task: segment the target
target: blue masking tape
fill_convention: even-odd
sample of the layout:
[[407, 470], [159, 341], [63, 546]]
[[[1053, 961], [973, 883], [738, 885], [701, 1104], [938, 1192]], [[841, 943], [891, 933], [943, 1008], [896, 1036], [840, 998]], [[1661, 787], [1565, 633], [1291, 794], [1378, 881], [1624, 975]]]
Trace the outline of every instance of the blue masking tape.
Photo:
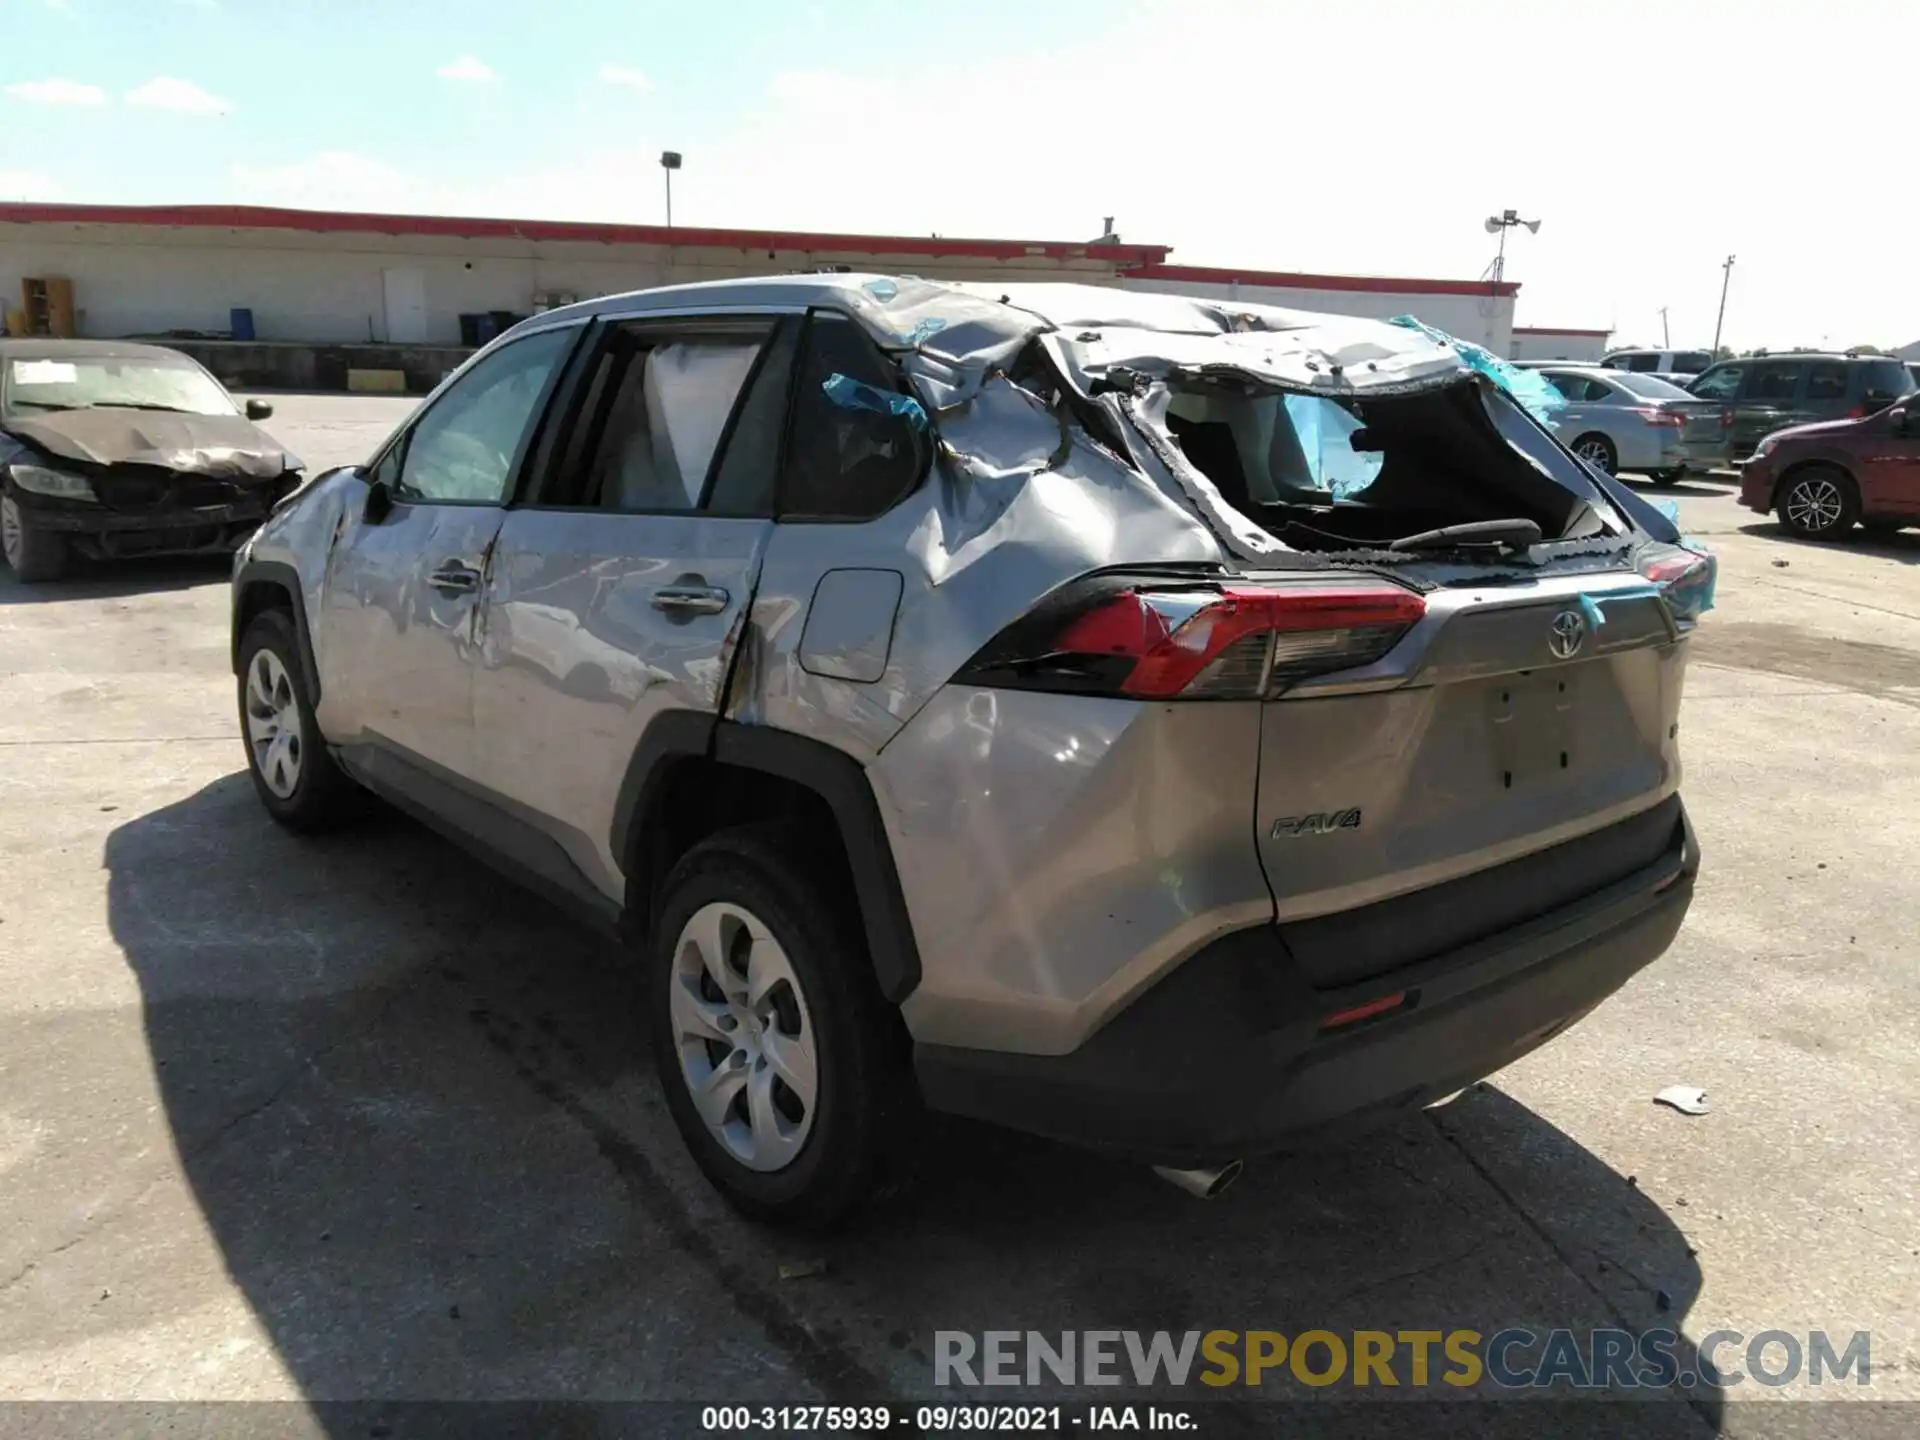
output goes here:
[[837, 372], [822, 383], [822, 389], [833, 403], [841, 408], [868, 411], [905, 417], [917, 430], [926, 431], [929, 427], [929, 419], [923, 407], [913, 397], [885, 391]]

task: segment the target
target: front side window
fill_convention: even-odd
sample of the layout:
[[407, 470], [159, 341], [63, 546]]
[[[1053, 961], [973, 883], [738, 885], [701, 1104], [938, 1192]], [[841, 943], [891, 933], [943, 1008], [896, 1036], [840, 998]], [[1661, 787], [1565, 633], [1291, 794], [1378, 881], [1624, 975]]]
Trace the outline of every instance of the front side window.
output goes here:
[[1649, 372], [1658, 371], [1661, 356], [1656, 352], [1635, 352], [1627, 357], [1625, 369], [1638, 372]]
[[1691, 388], [1691, 393], [1696, 397], [1722, 402], [1731, 402], [1739, 392], [1745, 368], [1739, 365], [1723, 365], [1709, 371], [1698, 379]]
[[566, 327], [534, 334], [513, 342], [485, 357], [433, 403], [404, 440], [395, 492], [400, 499], [479, 504], [503, 504], [512, 485], [515, 466], [550, 381], [578, 336], [578, 328]]
[[866, 519], [884, 513], [918, 485], [931, 456], [925, 412], [901, 391], [898, 381], [864, 331], [850, 319], [817, 312], [809, 320], [795, 389], [780, 510], [783, 518], [824, 519]]
[[1679, 373], [1696, 374], [1706, 369], [1711, 364], [1711, 356], [1706, 352], [1676, 352], [1673, 357], [1672, 370]]

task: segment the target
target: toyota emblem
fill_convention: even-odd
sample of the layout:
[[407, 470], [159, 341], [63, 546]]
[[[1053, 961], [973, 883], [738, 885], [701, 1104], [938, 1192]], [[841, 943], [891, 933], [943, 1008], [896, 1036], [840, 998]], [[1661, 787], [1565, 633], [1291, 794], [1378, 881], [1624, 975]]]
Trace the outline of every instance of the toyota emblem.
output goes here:
[[1557, 614], [1552, 621], [1548, 643], [1550, 651], [1556, 658], [1564, 660], [1573, 658], [1580, 650], [1584, 641], [1586, 630], [1585, 620], [1578, 611], [1566, 610]]

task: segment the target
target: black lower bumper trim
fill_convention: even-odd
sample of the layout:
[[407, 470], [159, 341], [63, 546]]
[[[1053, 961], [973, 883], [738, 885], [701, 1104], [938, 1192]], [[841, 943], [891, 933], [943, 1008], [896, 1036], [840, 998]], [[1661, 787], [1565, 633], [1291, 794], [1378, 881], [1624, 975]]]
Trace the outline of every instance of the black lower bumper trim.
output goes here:
[[[1149, 990], [1073, 1053], [1051, 1057], [918, 1044], [914, 1063], [924, 1099], [931, 1107], [1154, 1163], [1194, 1166], [1300, 1146], [1430, 1103], [1503, 1067], [1570, 1026], [1667, 949], [1689, 909], [1698, 857], [1690, 827], [1681, 811], [1669, 850], [1656, 862], [1602, 890], [1469, 947], [1332, 996], [1311, 986], [1273, 926], [1233, 933], [1201, 951]], [[1408, 1000], [1396, 1010], [1351, 1027], [1322, 1033], [1323, 1019], [1373, 996], [1404, 991]]]

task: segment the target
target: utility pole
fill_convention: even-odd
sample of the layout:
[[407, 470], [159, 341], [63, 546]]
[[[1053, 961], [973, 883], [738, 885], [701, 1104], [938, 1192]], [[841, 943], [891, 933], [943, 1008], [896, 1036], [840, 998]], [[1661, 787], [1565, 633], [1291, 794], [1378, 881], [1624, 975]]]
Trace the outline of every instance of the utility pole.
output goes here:
[[1663, 332], [1663, 349], [1671, 350], [1670, 334], [1668, 326], [1668, 307], [1663, 306], [1658, 309], [1662, 319]]
[[1731, 271], [1736, 259], [1731, 253], [1723, 264], [1723, 284], [1713, 344], [1713, 358], [1718, 359], [1724, 314]]

